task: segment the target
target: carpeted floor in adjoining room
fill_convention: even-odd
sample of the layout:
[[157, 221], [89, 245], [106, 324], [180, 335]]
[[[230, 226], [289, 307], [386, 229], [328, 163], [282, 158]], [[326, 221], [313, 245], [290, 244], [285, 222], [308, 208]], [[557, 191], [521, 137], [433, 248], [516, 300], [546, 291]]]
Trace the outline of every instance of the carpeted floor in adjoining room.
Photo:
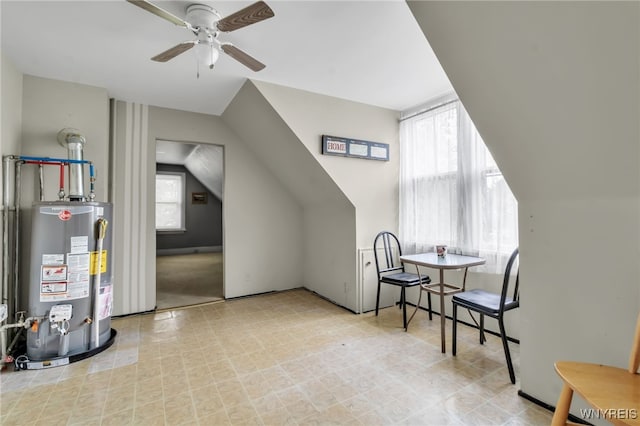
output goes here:
[[156, 262], [156, 297], [157, 309], [165, 309], [223, 300], [223, 253], [217, 253], [197, 253], [181, 255], [158, 256]]

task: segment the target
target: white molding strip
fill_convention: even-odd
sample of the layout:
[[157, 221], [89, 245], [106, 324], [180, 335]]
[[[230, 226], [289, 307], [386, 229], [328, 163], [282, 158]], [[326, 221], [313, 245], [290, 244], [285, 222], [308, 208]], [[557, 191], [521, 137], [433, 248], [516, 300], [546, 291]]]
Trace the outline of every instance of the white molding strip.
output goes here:
[[147, 210], [146, 199], [140, 194], [146, 194], [148, 189], [147, 167], [148, 135], [148, 106], [120, 101], [112, 101], [112, 139], [111, 143], [112, 173], [112, 198], [114, 202], [114, 248], [115, 273], [114, 294], [114, 315], [119, 315], [147, 311], [155, 307], [155, 279], [151, 279], [148, 265]]

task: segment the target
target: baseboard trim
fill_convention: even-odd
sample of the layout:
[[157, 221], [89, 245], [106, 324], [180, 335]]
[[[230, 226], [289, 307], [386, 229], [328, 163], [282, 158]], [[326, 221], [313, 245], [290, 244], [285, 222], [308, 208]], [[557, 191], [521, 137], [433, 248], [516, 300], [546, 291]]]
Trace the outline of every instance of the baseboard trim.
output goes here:
[[[546, 403], [526, 393], [519, 389], [518, 395], [523, 398], [553, 413], [556, 407]], [[569, 413], [568, 420], [575, 423], [592, 426], [594, 425], [574, 415], [570, 414]]]
[[177, 255], [187, 254], [202, 253], [206, 253], [223, 252], [223, 246], [203, 246], [201, 247], [172, 248], [162, 249], [156, 249], [156, 256]]

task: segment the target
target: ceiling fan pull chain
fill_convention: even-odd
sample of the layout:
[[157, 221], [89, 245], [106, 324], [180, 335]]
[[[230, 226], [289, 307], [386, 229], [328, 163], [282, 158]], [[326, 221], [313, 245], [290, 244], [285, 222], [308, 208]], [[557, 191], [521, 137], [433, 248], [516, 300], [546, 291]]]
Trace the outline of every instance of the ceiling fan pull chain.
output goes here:
[[197, 54], [196, 57], [196, 61], [197, 65], [196, 69], [197, 79], [199, 79], [200, 75], [200, 71], [199, 73], [200, 67], [200, 59]]

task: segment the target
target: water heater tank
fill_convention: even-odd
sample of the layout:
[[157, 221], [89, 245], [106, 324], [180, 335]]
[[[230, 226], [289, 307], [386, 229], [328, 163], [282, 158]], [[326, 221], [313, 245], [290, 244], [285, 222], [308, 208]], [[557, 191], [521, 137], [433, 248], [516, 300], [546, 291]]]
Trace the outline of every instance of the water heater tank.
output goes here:
[[112, 207], [111, 203], [95, 202], [72, 202], [56, 201], [34, 203], [32, 213], [31, 245], [28, 295], [29, 315], [39, 319], [27, 332], [27, 356], [33, 360], [45, 360], [61, 356], [71, 356], [94, 350], [110, 340], [113, 285], [111, 231], [100, 232], [100, 224], [112, 222]]

